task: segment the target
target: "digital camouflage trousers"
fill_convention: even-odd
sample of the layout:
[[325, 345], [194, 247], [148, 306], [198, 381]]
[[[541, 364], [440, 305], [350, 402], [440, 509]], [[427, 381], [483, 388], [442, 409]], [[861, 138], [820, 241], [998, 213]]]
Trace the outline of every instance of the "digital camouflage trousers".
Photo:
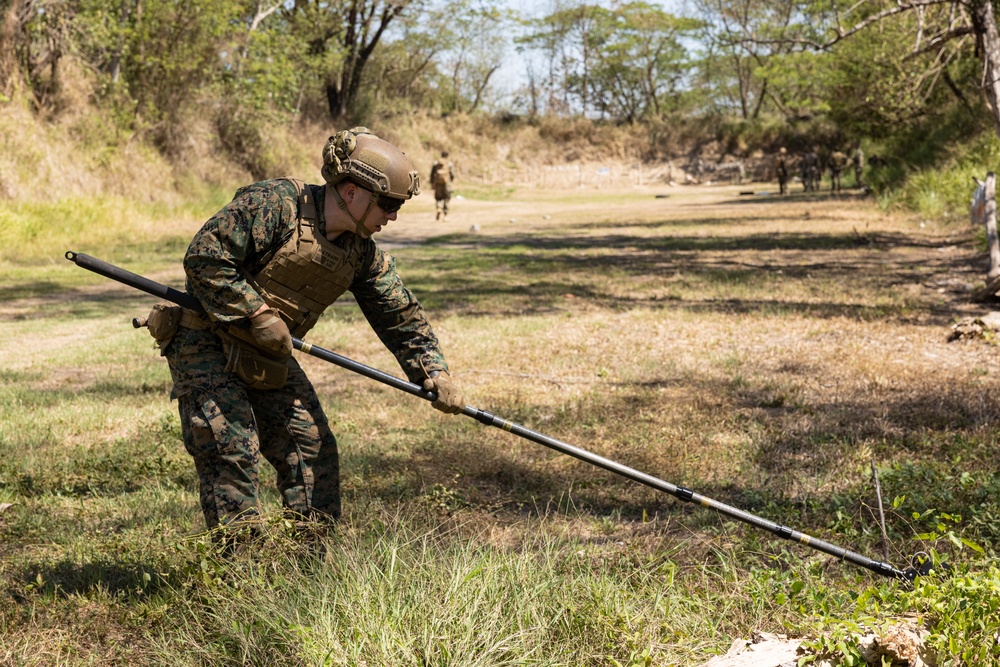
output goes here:
[[340, 514], [339, 465], [337, 443], [312, 385], [294, 358], [290, 358], [287, 383], [281, 389], [263, 390], [250, 389], [232, 372], [225, 370], [226, 361], [219, 338], [209, 331], [190, 330], [182, 327], [163, 353], [168, 362], [174, 382], [171, 398], [177, 398], [184, 445], [194, 460], [200, 484], [200, 502], [208, 528], [259, 512], [259, 463], [262, 455], [277, 472], [277, 486], [286, 510], [308, 518], [337, 519]]

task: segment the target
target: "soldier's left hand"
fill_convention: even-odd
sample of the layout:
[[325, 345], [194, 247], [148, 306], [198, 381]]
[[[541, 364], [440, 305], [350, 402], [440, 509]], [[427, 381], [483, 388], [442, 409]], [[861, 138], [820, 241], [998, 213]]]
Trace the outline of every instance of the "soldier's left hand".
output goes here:
[[461, 389], [452, 381], [448, 372], [441, 372], [434, 372], [432, 376], [423, 381], [423, 390], [437, 394], [437, 400], [431, 403], [434, 408], [449, 414], [461, 413], [465, 406], [464, 398]]

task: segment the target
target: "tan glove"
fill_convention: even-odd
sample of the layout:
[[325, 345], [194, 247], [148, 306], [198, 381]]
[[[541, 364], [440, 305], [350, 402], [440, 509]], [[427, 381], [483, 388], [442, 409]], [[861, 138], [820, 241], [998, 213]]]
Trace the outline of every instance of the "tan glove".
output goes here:
[[265, 309], [250, 317], [251, 327], [250, 333], [255, 343], [263, 349], [285, 356], [290, 355], [293, 348], [289, 329], [282, 319], [270, 309]]
[[465, 404], [462, 392], [458, 386], [453, 383], [448, 373], [435, 371], [432, 376], [423, 381], [423, 390], [437, 394], [437, 400], [431, 403], [434, 408], [449, 414], [460, 413], [465, 408]]

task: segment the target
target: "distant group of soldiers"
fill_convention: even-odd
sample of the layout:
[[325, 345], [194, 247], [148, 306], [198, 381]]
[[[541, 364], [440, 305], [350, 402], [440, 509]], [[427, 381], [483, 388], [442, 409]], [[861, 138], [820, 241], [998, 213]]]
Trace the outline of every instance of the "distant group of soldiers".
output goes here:
[[[856, 146], [850, 157], [839, 149], [833, 151], [826, 160], [826, 167], [830, 172], [832, 192], [839, 193], [842, 189], [842, 173], [849, 163], [853, 164], [855, 179], [855, 188], [864, 189], [863, 173], [864, 167], [864, 154], [860, 145]], [[817, 149], [813, 147], [802, 153], [798, 160], [801, 181], [806, 192], [818, 191], [824, 165]], [[793, 167], [786, 148], [780, 147], [775, 165], [777, 178], [781, 195], [788, 194], [787, 185]]]

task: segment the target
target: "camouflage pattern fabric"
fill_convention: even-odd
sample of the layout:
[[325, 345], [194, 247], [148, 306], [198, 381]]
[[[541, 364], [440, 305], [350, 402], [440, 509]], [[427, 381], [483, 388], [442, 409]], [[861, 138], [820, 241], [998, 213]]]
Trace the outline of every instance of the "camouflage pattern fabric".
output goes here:
[[182, 327], [165, 352], [175, 383], [171, 398], [177, 398], [185, 448], [194, 460], [200, 484], [200, 503], [208, 527], [259, 514], [258, 490], [260, 456], [268, 461], [277, 471], [277, 485], [286, 509], [306, 517], [335, 519], [340, 516], [339, 459], [336, 441], [312, 385], [293, 357], [289, 361], [289, 379], [283, 388], [265, 391], [250, 389], [231, 372], [225, 370], [226, 360], [218, 337], [210, 331], [196, 331]]
[[[340, 513], [338, 446], [312, 385], [293, 357], [289, 361], [289, 379], [282, 389], [251, 390], [229, 370], [219, 337], [210, 330], [197, 331], [182, 327], [164, 351], [175, 383], [170, 397], [177, 398], [185, 447], [194, 459], [201, 486], [201, 505], [209, 528], [241, 516], [259, 513], [258, 468], [261, 454], [276, 470], [284, 508], [309, 517], [338, 517]], [[297, 199], [294, 185], [286, 179], [253, 184], [239, 190], [232, 201], [208, 221], [195, 236], [184, 258], [187, 291], [200, 300], [212, 322], [247, 327], [247, 317], [265, 302], [246, 280], [265, 265], [297, 228]], [[361, 240], [349, 231], [337, 238], [356, 253], [354, 277], [349, 288], [378, 337], [393, 352], [411, 381], [420, 382], [433, 370], [448, 370], [437, 340], [420, 306], [398, 276], [393, 257], [379, 250], [372, 239]], [[324, 186], [313, 187], [318, 210], [323, 212]], [[326, 225], [320, 212], [320, 228]]]

